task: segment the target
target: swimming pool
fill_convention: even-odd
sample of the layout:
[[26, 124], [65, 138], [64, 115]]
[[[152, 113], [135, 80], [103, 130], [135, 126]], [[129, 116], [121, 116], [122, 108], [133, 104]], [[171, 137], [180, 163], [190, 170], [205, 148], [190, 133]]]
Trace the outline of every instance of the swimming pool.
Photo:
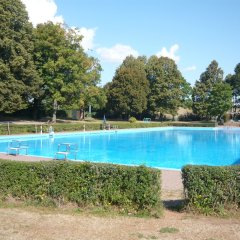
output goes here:
[[[14, 136], [6, 136], [0, 137], [0, 152], [7, 152], [10, 142], [14, 139], [18, 139], [28, 144], [28, 155], [45, 157], [50, 158], [54, 158], [55, 154], [58, 150], [58, 145], [62, 143], [76, 143], [79, 148], [75, 159], [87, 161], [134, 165], [139, 165], [143, 164], [147, 166], [153, 167], [173, 169], [178, 169], [187, 164], [204, 164], [216, 166], [240, 164], [240, 131], [236, 128], [194, 128], [172, 127], [165, 128], [157, 128], [128, 130], [87, 132], [63, 134], [55, 134], [54, 137], [50, 137], [46, 134], [40, 135]], [[74, 156], [69, 154], [68, 158], [74, 160]]]

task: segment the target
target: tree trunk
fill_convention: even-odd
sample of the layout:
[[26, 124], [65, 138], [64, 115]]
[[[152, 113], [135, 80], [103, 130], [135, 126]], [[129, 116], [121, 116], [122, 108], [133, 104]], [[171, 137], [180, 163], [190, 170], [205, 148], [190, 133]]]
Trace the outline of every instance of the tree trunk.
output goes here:
[[53, 111], [52, 122], [55, 123], [56, 123], [56, 119], [57, 109], [57, 102], [58, 101], [54, 100], [53, 107]]
[[36, 120], [40, 118], [39, 109], [39, 104], [40, 106], [39, 102], [40, 103], [39, 99], [34, 99], [33, 108], [33, 119]]
[[163, 113], [160, 112], [160, 121], [163, 122]]
[[80, 111], [80, 120], [84, 120], [85, 118], [85, 112], [83, 108], [81, 108]]

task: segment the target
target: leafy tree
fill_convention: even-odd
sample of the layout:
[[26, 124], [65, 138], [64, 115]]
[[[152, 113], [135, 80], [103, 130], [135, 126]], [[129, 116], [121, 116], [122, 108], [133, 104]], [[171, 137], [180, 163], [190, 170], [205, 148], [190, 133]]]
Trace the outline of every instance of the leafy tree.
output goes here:
[[217, 117], [219, 120], [232, 106], [232, 90], [231, 86], [227, 83], [223, 82], [219, 82], [215, 83], [210, 93], [209, 100], [208, 98], [209, 105], [208, 103], [209, 108], [208, 111], [210, 116], [213, 117]]
[[38, 75], [33, 62], [32, 55], [34, 46], [33, 43], [32, 26], [28, 21], [28, 16], [24, 6], [20, 0], [0, 0], [0, 78], [0, 111], [10, 113], [27, 108], [30, 103], [41, 94], [40, 88], [41, 80]]
[[38, 100], [43, 103], [45, 107], [53, 112], [53, 121], [56, 121], [56, 115], [57, 109], [82, 109], [82, 113], [87, 104], [86, 101], [86, 92], [89, 87], [96, 86], [99, 81], [101, 68], [98, 62], [95, 58], [86, 56], [80, 44], [82, 37], [80, 36], [73, 30], [61, 27], [60, 25], [56, 25], [51, 22], [38, 25], [34, 32], [35, 38], [35, 62], [40, 75], [44, 81], [42, 88], [44, 91], [43, 97]]
[[202, 118], [210, 118], [210, 114], [209, 112], [210, 106], [209, 97], [212, 90], [215, 84], [223, 81], [223, 73], [222, 69], [218, 67], [218, 64], [214, 59], [207, 68], [206, 71], [201, 74], [199, 81], [196, 81], [196, 83], [193, 89], [193, 97], [192, 95], [193, 103], [193, 111]]
[[177, 66], [173, 60], [165, 57], [158, 58], [157, 56], [151, 56], [147, 63], [147, 77], [150, 83], [149, 106], [150, 111], [154, 114], [159, 113], [161, 120], [165, 113], [169, 113], [173, 115], [176, 115], [178, 108], [183, 105], [189, 94], [190, 86], [182, 76], [180, 72], [177, 68]]
[[132, 56], [128, 56], [121, 65], [116, 71], [115, 75], [112, 82], [108, 84], [107, 89], [108, 102], [107, 109], [110, 110], [110, 113], [118, 117], [124, 117], [128, 119], [130, 115], [131, 116], [139, 117], [142, 113], [147, 107], [147, 96], [149, 92], [149, 84], [146, 77], [145, 66], [144, 61], [144, 57], [135, 58]]
[[91, 107], [95, 110], [93, 111], [99, 110], [104, 108], [107, 102], [107, 97], [105, 92], [104, 89], [96, 86], [90, 86], [86, 91], [85, 93], [83, 105], [85, 106], [88, 105], [88, 106], [91, 105]]
[[232, 86], [234, 93], [235, 94], [238, 96], [240, 95], [240, 63], [238, 63], [235, 68], [235, 73], [232, 75], [228, 75], [225, 80], [228, 83]]
[[192, 89], [191, 84], [185, 81], [181, 84], [181, 89], [183, 93], [181, 97], [181, 105], [182, 107], [191, 109], [192, 107]]
[[230, 74], [226, 76], [225, 81], [231, 85], [233, 92], [233, 96], [235, 112], [237, 107], [238, 109], [240, 105], [240, 63], [238, 63], [235, 68], [235, 73], [232, 75], [230, 75]]

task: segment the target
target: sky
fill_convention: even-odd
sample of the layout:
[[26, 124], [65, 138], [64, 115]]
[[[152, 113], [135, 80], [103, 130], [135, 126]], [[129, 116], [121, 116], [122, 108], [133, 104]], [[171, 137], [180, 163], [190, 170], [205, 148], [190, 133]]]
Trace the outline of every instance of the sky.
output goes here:
[[234, 68], [240, 61], [240, 16], [239, 12], [240, 6], [240, 0], [21, 0], [25, 5], [29, 15], [29, 19], [35, 26], [39, 23], [50, 21], [67, 24], [69, 27], [78, 28], [79, 33], [84, 36], [83, 40], [81, 44], [87, 54], [98, 58], [103, 69], [101, 76], [101, 86], [112, 80], [116, 70], [119, 67], [126, 56], [131, 55], [136, 57], [144, 55], [148, 57], [153, 55], [169, 57], [174, 60], [185, 79], [192, 85], [198, 80], [202, 72], [204, 72], [212, 60], [216, 60], [224, 71], [225, 75], [234, 73]]

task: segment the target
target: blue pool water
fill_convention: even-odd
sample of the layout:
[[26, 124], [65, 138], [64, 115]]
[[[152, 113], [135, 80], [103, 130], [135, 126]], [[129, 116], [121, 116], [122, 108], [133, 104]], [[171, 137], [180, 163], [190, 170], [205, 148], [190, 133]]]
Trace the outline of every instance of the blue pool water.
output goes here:
[[[18, 139], [26, 142], [29, 146], [28, 155], [53, 158], [58, 149], [58, 144], [63, 143], [76, 143], [79, 149], [77, 153], [76, 159], [89, 161], [133, 165], [139, 165], [143, 164], [147, 166], [161, 168], [178, 169], [187, 164], [204, 164], [216, 166], [240, 164], [240, 130], [236, 129], [206, 128], [155, 128], [153, 129], [123, 130], [115, 131], [107, 131], [87, 133], [59, 134], [55, 134], [52, 139], [47, 135], [34, 135], [22, 136], [0, 137], [0, 152], [6, 152], [12, 139]], [[74, 155], [70, 155], [68, 158], [74, 160]]]

